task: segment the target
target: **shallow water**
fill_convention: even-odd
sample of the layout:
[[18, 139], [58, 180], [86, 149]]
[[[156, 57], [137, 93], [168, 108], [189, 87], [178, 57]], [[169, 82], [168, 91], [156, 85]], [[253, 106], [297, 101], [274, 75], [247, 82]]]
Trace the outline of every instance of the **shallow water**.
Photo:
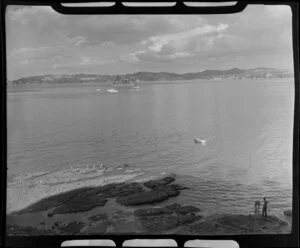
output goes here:
[[[139, 90], [124, 89], [117, 93], [109, 93], [104, 90], [110, 86], [101, 84], [44, 86], [30, 86], [25, 90], [8, 93], [8, 212], [21, 208], [44, 196], [77, 187], [107, 183], [115, 181], [138, 180], [174, 173], [178, 175], [178, 182], [189, 186], [191, 190], [183, 190], [180, 196], [169, 200], [173, 202], [191, 204], [209, 212], [242, 213], [253, 212], [254, 201], [266, 197], [270, 203], [270, 212], [279, 213], [292, 206], [292, 139], [294, 92], [293, 82], [289, 80], [202, 81], [174, 84], [142, 84]], [[193, 144], [193, 137], [208, 139], [207, 146]], [[128, 163], [127, 169], [121, 166]]]

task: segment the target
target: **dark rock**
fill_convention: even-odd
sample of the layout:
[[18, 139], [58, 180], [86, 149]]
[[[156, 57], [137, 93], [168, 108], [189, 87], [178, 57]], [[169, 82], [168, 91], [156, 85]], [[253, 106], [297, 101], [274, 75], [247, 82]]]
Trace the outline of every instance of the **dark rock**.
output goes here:
[[140, 222], [143, 227], [149, 232], [154, 233], [158, 233], [169, 230], [173, 229], [181, 225], [184, 225], [192, 223], [197, 220], [203, 217], [199, 216], [196, 216], [195, 213], [187, 213], [184, 215], [176, 213], [173, 209], [179, 209], [181, 205], [177, 204], [173, 204], [168, 206], [170, 208], [149, 208], [136, 210], [134, 213]]
[[255, 219], [255, 225], [253, 225], [254, 221], [254, 216], [250, 215], [240, 215], [225, 214], [219, 215], [211, 216], [200, 222], [196, 222], [189, 225], [190, 231], [194, 233], [205, 235], [241, 234], [260, 233], [281, 233], [281, 229], [287, 227], [287, 223], [274, 216], [270, 216], [266, 217], [258, 216]]
[[51, 231], [52, 230], [39, 229], [34, 227], [26, 226], [11, 225], [7, 225], [7, 235], [10, 236], [37, 236], [53, 234], [54, 233], [50, 233]]
[[189, 214], [182, 215], [178, 215], [179, 223], [180, 225], [187, 224], [194, 222], [196, 220], [198, 220], [200, 216], [198, 217], [195, 217], [197, 216], [193, 213], [189, 213]]
[[176, 186], [177, 190], [181, 190], [190, 189], [189, 187], [176, 184]]
[[88, 217], [88, 220], [94, 222], [102, 220], [107, 220], [107, 218], [108, 218], [106, 214], [99, 214], [95, 215]]
[[64, 226], [58, 226], [59, 230], [63, 232], [62, 234], [67, 234], [74, 235], [80, 233], [81, 229], [86, 225], [82, 222], [71, 222], [66, 225]]
[[174, 210], [174, 211], [179, 214], [183, 215], [193, 213], [199, 212], [200, 210], [199, 208], [192, 206], [183, 206], [181, 207]]
[[87, 193], [86, 195], [78, 195], [75, 197], [65, 202], [61, 205], [54, 209], [52, 213], [55, 215], [56, 214], [62, 214], [71, 213], [84, 212], [92, 209], [99, 206], [104, 206], [107, 201], [107, 199], [102, 197], [101, 195], [93, 195], [93, 196]]
[[117, 198], [117, 202], [122, 205], [130, 206], [146, 204], [154, 203], [163, 201], [171, 197], [179, 195], [180, 191], [178, 190], [176, 185], [166, 185], [168, 186], [164, 186], [156, 187], [150, 191], [147, 191], [130, 195], [131, 196]]
[[192, 206], [182, 206], [179, 204], [173, 203], [175, 204], [168, 205], [164, 207], [172, 211], [178, 213], [176, 214], [186, 215], [184, 214], [195, 213], [201, 211], [199, 208]]
[[[73, 190], [65, 193], [52, 196], [45, 198], [39, 201], [24, 209], [17, 212], [15, 213], [18, 214], [33, 213], [38, 212], [45, 211], [59, 205], [63, 202], [73, 197], [77, 194], [77, 190]], [[48, 215], [48, 217], [52, 217], [50, 216]]]
[[106, 197], [120, 197], [127, 196], [144, 191], [143, 187], [138, 183], [130, 183], [126, 184], [122, 183], [124, 184], [113, 184], [104, 186], [98, 190], [98, 193]]
[[170, 177], [166, 177], [161, 179], [152, 180], [144, 183], [145, 186], [149, 188], [154, 188], [160, 186], [169, 184], [174, 181], [176, 180], [174, 179], [176, 178], [168, 176]]
[[55, 209], [46, 216], [51, 217], [56, 214], [60, 214], [84, 212], [100, 206], [104, 206], [109, 198], [117, 198], [117, 202], [123, 205], [130, 206], [160, 202], [165, 200], [171, 197], [176, 196], [181, 192], [179, 191], [187, 188], [176, 184], [169, 184], [176, 179], [172, 176], [150, 181], [143, 184], [152, 190], [146, 190], [141, 183], [115, 183], [103, 186], [95, 187], [89, 187], [81, 188], [45, 198], [20, 211], [16, 212], [15, 214], [31, 213], [50, 210], [51, 209]]
[[[58, 206], [63, 203], [71, 199], [79, 194], [83, 194], [88, 191], [94, 189], [92, 188], [80, 188], [82, 189], [77, 189], [66, 192], [45, 198], [37, 202], [22, 210], [15, 213], [16, 214], [32, 213], [36, 212], [45, 211]], [[51, 217], [51, 215], [48, 214], [48, 217]]]
[[48, 218], [53, 217], [53, 213], [48, 213], [47, 216], [50, 217]]
[[177, 216], [173, 214], [162, 214], [160, 215], [148, 215], [139, 217], [139, 220], [144, 229], [152, 234], [155, 233], [161, 233], [162, 231], [166, 231], [174, 228], [178, 226], [179, 222]]
[[176, 209], [180, 208], [182, 206], [179, 204], [175, 203], [170, 205], [165, 206], [165, 208], [169, 209], [173, 211]]
[[169, 210], [165, 208], [148, 208], [144, 209], [139, 209], [134, 212], [134, 213], [136, 216], [140, 216], [157, 215], [168, 214], [172, 214], [172, 211]]
[[289, 209], [287, 210], [286, 210], [282, 213], [285, 213], [283, 214], [289, 217], [292, 217], [292, 211], [293, 210]]

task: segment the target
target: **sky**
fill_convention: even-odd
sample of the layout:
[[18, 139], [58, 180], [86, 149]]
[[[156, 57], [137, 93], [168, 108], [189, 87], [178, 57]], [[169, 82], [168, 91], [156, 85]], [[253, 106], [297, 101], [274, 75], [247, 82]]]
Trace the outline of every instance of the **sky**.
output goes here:
[[246, 7], [243, 12], [235, 14], [211, 15], [79, 15], [63, 15], [56, 12], [49, 6], [8, 6], [6, 12], [7, 78], [12, 80], [27, 76], [50, 74], [67, 74], [84, 73], [107, 74], [121, 74], [132, 73], [140, 71], [185, 73], [202, 71], [206, 69], [218, 69], [268, 67], [288, 69], [293, 69], [292, 46], [292, 18], [291, 9], [287, 6], [274, 6], [255, 5]]

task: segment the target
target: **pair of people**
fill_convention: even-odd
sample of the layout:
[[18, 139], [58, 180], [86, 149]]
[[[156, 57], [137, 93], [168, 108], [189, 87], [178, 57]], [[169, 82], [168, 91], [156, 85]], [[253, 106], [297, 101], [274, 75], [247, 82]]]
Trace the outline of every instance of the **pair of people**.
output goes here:
[[[268, 202], [265, 197], [263, 199], [264, 201], [262, 215], [266, 217], [267, 217], [267, 206]], [[259, 215], [260, 213], [260, 201], [255, 201], [255, 215]]]

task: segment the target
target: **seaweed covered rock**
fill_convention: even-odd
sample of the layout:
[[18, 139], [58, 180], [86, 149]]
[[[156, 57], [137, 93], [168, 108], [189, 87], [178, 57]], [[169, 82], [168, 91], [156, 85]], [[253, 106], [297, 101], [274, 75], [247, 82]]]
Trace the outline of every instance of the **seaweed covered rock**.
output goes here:
[[43, 228], [39, 228], [28, 226], [11, 225], [7, 225], [7, 235], [10, 236], [35, 236], [50, 235], [54, 233], [49, 232], [49, 230]]
[[173, 203], [175, 204], [165, 206], [165, 208], [175, 212], [182, 215], [193, 213], [195, 213], [201, 211], [199, 208], [192, 206], [182, 206], [179, 204]]
[[246, 215], [236, 214], [238, 215], [230, 214], [222, 214], [220, 215], [215, 215], [211, 216], [200, 222], [192, 223], [194, 224], [189, 225], [190, 231], [191, 232], [196, 234], [209, 235], [239, 234], [262, 233], [281, 233], [283, 229], [287, 227], [288, 223], [285, 222], [274, 216], [263, 217], [261, 216], [255, 218], [255, 220], [253, 215]]
[[169, 184], [174, 181], [175, 181], [175, 178], [170, 176], [169, 177], [165, 177], [161, 179], [152, 180], [144, 183], [145, 186], [149, 188], [154, 188], [160, 186]]
[[134, 183], [128, 183], [110, 184], [105, 186], [99, 187], [97, 193], [102, 195], [103, 196], [108, 198], [119, 197], [123, 197], [145, 191], [140, 183], [132, 182]]
[[96, 207], [100, 207], [105, 205], [109, 198], [117, 198], [117, 202], [122, 205], [131, 206], [154, 203], [163, 201], [171, 197], [177, 196], [181, 190], [186, 189], [187, 187], [175, 184], [169, 184], [175, 180], [175, 177], [168, 176], [163, 178], [146, 182], [144, 184], [135, 182], [129, 183], [114, 183], [102, 186], [92, 187], [88, 187], [76, 189], [45, 198], [20, 211], [13, 213], [14, 214], [22, 214], [39, 212], [51, 210], [47, 214], [48, 217], [52, 217], [57, 214], [64, 214], [82, 212], [88, 211]]
[[176, 210], [165, 207], [165, 208], [159, 207], [161, 208], [149, 208], [136, 210], [134, 214], [138, 219], [145, 230], [153, 233], [157, 233], [173, 229], [179, 226], [189, 224], [201, 218], [201, 216], [197, 216], [194, 212], [190, 213], [186, 212], [183, 214], [178, 213], [178, 209], [183, 208], [179, 204], [175, 204], [177, 205]]
[[133, 194], [126, 197], [121, 197], [117, 198], [117, 202], [122, 205], [128, 206], [132, 206], [145, 204], [149, 204], [163, 201], [171, 197], [173, 197], [179, 195], [181, 188], [181, 186], [173, 185], [167, 185], [165, 186], [155, 187], [155, 188], [149, 191], [145, 191], [140, 193]]
[[165, 208], [147, 208], [145, 209], [139, 209], [135, 211], [135, 215], [140, 217], [144, 216], [155, 215], [172, 214], [172, 211], [169, 210]]
[[60, 234], [66, 234], [75, 235], [81, 232], [82, 228], [86, 225], [82, 222], [71, 222], [64, 225], [60, 225], [56, 228], [62, 233]]
[[84, 191], [87, 188], [82, 188], [84, 189], [77, 189], [73, 190], [63, 193], [51, 196], [40, 200], [26, 208], [17, 212], [11, 213], [14, 214], [22, 214], [38, 212], [45, 211], [58, 206], [64, 202], [67, 201], [75, 196], [82, 190]]
[[179, 223], [176, 214], [170, 214], [169, 212], [165, 212], [161, 209], [157, 210], [149, 209], [141, 209], [141, 210], [135, 213], [135, 214], [140, 222], [141, 226], [148, 232], [155, 233], [160, 233], [160, 232], [172, 229], [178, 226]]
[[78, 195], [69, 200], [62, 203], [61, 205], [54, 209], [52, 213], [53, 215], [58, 214], [74, 213], [79, 212], [84, 212], [92, 209], [99, 206], [104, 206], [107, 201], [107, 199], [100, 195], [89, 194], [87, 193], [86, 195], [82, 194], [83, 195]]
[[89, 216], [88, 219], [89, 221], [94, 222], [101, 221], [109, 219], [108, 218], [107, 214], [95, 214], [97, 215]]

